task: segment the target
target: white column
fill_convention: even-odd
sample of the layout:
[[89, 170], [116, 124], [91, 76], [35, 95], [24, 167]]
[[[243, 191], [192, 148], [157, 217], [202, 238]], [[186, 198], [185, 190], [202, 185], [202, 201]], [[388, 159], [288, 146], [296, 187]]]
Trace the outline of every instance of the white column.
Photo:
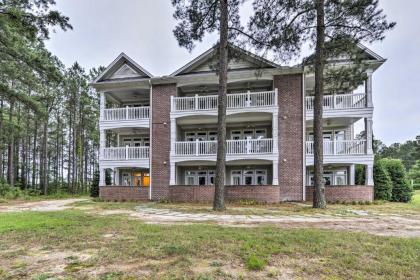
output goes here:
[[105, 130], [100, 128], [100, 148], [99, 155], [100, 161], [103, 157], [103, 150], [106, 146], [106, 137]]
[[367, 100], [366, 99], [367, 107], [373, 107], [372, 89], [372, 78], [373, 70], [371, 69], [366, 70], [367, 78], [365, 85], [366, 96]]
[[171, 161], [170, 164], [170, 180], [169, 184], [172, 185], [176, 185], [176, 179], [175, 175], [176, 171], [175, 166], [175, 162]]
[[272, 116], [272, 129], [273, 147], [273, 153], [276, 154], [278, 153], [278, 114], [276, 111]]
[[170, 154], [171, 156], [175, 155], [175, 151], [176, 133], [177, 135], [176, 126], [176, 120], [175, 118], [171, 118], [170, 121], [170, 140], [171, 141], [170, 148]]
[[355, 164], [351, 164], [349, 168], [349, 185], [355, 185]]
[[120, 184], [120, 172], [119, 168], [115, 168], [114, 171], [115, 171], [114, 175], [115, 173], [115, 185], [119, 186]]
[[366, 153], [369, 154], [373, 154], [373, 149], [372, 145], [373, 139], [373, 130], [372, 132], [373, 121], [371, 117], [367, 118], [365, 118], [365, 125], [366, 143]]
[[273, 165], [272, 185], [276, 186], [279, 185], [278, 170], [279, 169], [278, 164], [278, 160], [273, 160], [272, 167]]
[[99, 178], [100, 176], [99, 181], [99, 186], [105, 186], [105, 169], [100, 167], [100, 172], [99, 176], [100, 174]]
[[373, 186], [374, 185], [373, 174], [373, 163], [371, 164], [366, 165], [365, 184], [369, 186]]
[[99, 92], [100, 100], [100, 120], [104, 120], [104, 116], [105, 104], [105, 93], [101, 91]]

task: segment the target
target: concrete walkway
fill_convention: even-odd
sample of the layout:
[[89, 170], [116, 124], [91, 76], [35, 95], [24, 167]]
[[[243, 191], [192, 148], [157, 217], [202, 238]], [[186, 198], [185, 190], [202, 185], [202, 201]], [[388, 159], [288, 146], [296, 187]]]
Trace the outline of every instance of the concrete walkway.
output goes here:
[[265, 225], [272, 225], [284, 228], [312, 228], [342, 230], [351, 231], [364, 232], [377, 235], [386, 236], [415, 237], [420, 237], [420, 215], [409, 215], [405, 216], [399, 215], [383, 215], [377, 216], [373, 215], [369, 215], [363, 212], [357, 217], [344, 217], [337, 216], [316, 214], [308, 215], [234, 215], [222, 214], [200, 213], [184, 213], [168, 209], [159, 209], [142, 206], [138, 206], [135, 211], [124, 211], [112, 210], [106, 211], [101, 214], [129, 214], [130, 217], [140, 219], [148, 223], [166, 224], [208, 222], [228, 226], [249, 227]]

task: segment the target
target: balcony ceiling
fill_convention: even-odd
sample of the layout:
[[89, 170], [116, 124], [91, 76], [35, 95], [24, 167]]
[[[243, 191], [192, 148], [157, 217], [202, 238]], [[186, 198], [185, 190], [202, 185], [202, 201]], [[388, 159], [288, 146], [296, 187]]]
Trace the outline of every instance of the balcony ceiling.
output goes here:
[[[267, 160], [254, 159], [251, 159], [247, 160], [236, 160], [226, 161], [226, 166], [237, 166], [266, 165], [271, 165], [273, 161]], [[193, 166], [197, 167], [204, 166], [214, 166], [216, 165], [216, 161], [210, 161], [196, 160], [193, 160], [189, 161], [178, 162], [176, 166]]]
[[149, 96], [150, 90], [148, 89], [125, 89], [123, 90], [115, 90], [111, 92], [107, 92], [107, 95], [114, 99], [118, 102], [133, 102], [143, 100], [149, 100]]
[[[253, 123], [262, 121], [266, 121], [271, 122], [272, 114], [266, 113], [241, 113], [227, 116], [226, 121], [227, 124], [252, 122]], [[210, 124], [217, 124], [217, 116], [196, 115], [194, 116], [182, 117], [177, 119], [177, 124], [179, 125]]]
[[[362, 118], [354, 118], [348, 117], [350, 118], [336, 118], [324, 119], [323, 123], [324, 125], [324, 127], [346, 127], [351, 125], [361, 119]], [[310, 120], [306, 121], [306, 127], [309, 128], [313, 128], [313, 120]]]
[[149, 129], [145, 128], [134, 128], [127, 127], [123, 128], [119, 128], [109, 129], [116, 133], [125, 135], [140, 134], [149, 134]]
[[[228, 83], [228, 92], [246, 92], [247, 90], [254, 91], [260, 91], [271, 90], [272, 86], [272, 80], [257, 80], [253, 81], [239, 82], [232, 83]], [[200, 85], [194, 85], [182, 86], [178, 88], [178, 89], [181, 94], [217, 94], [218, 90], [218, 84], [202, 84]]]

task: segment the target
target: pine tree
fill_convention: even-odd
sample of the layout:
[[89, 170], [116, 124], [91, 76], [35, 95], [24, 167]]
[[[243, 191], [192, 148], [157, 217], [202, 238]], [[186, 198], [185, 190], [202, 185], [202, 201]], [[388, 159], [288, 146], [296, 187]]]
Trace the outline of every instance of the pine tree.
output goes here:
[[392, 196], [392, 183], [391, 179], [383, 162], [383, 160], [376, 160], [374, 166], [373, 170], [374, 184], [374, 198], [380, 200], [387, 200], [387, 201], [391, 200]]
[[[372, 42], [384, 39], [384, 32], [394, 27], [395, 23], [389, 23], [382, 11], [378, 7], [378, 0], [347, 0], [343, 1], [329, 0], [282, 0], [278, 1], [264, 0], [254, 0], [253, 5], [255, 13], [250, 22], [247, 35], [249, 43], [260, 51], [272, 50], [278, 59], [289, 60], [300, 55], [302, 47], [306, 42], [315, 47], [315, 55], [307, 58], [304, 64], [314, 67], [315, 76], [314, 127], [314, 173], [315, 185], [314, 208], [326, 208], [323, 178], [323, 105], [324, 83], [327, 82], [332, 89], [337, 89], [357, 85], [363, 77], [364, 68], [362, 62], [361, 50], [357, 47], [360, 42]], [[336, 57], [344, 54], [352, 63], [354, 67], [328, 67], [327, 58]]]
[[411, 200], [413, 193], [412, 187], [408, 184], [406, 173], [404, 166], [400, 160], [396, 159], [382, 159], [383, 162], [391, 179], [392, 183], [392, 201], [397, 202], [408, 202]]
[[219, 59], [217, 72], [219, 77], [218, 102], [218, 136], [215, 187], [215, 193], [213, 205], [214, 210], [219, 211], [225, 209], [224, 196], [226, 148], [226, 103], [228, 59], [229, 42], [233, 42], [241, 29], [239, 21], [239, 12], [240, 0], [200, 0], [194, 1], [172, 0], [172, 4], [175, 8], [174, 18], [179, 21], [178, 25], [174, 28], [174, 34], [180, 46], [184, 47], [191, 51], [194, 47], [194, 42], [201, 41], [206, 33], [218, 32], [219, 36], [219, 41], [217, 46]]

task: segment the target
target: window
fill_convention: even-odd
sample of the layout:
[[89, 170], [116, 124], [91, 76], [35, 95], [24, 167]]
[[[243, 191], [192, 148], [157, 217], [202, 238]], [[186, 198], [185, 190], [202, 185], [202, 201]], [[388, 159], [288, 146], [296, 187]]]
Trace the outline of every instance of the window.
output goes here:
[[199, 171], [198, 174], [198, 185], [203, 186], [201, 185], [206, 185], [207, 181], [207, 171]]
[[208, 184], [210, 185], [214, 185], [215, 183], [215, 171], [208, 171]]
[[212, 185], [214, 184], [215, 172], [214, 170], [197, 170], [199, 171], [193, 170], [194, 171], [189, 170], [185, 172], [185, 184], [188, 185], [198, 185], [202, 186], [207, 185]]
[[242, 139], [242, 131], [240, 130], [235, 130], [231, 131], [231, 139], [234, 140], [238, 140]]
[[347, 183], [347, 176], [346, 171], [337, 171], [335, 174], [335, 185], [346, 185]]
[[244, 174], [243, 177], [244, 181], [244, 185], [253, 185], [254, 173], [254, 171], [252, 170], [245, 170], [243, 174]]
[[213, 131], [209, 131], [211, 132], [208, 132], [208, 140], [211, 141], [216, 141], [217, 139], [217, 132]]
[[125, 173], [122, 173], [122, 185], [125, 186], [130, 186], [131, 184], [131, 174], [127, 172], [123, 172]]
[[240, 170], [234, 170], [231, 172], [232, 184], [233, 185], [241, 185], [242, 183], [242, 171]]
[[263, 185], [267, 184], [267, 179], [266, 170], [256, 170], [256, 184], [259, 185]]
[[196, 173], [195, 171], [186, 171], [186, 185], [195, 185], [195, 181]]

